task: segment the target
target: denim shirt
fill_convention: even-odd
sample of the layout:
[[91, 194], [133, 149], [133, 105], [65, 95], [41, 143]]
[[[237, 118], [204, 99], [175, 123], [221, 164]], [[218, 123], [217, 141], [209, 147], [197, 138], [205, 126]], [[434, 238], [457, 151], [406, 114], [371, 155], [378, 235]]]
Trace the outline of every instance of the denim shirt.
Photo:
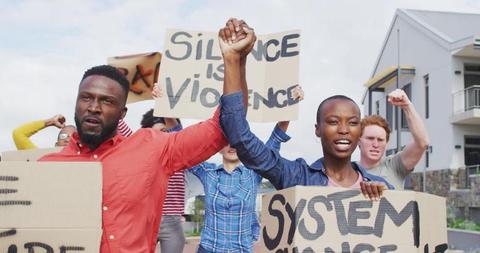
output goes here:
[[[189, 171], [199, 178], [204, 188], [205, 196], [205, 220], [200, 243], [203, 249], [209, 252], [227, 252], [248, 253], [252, 252], [253, 241], [258, 239], [260, 227], [256, 215], [256, 203], [257, 189], [262, 179], [258, 174], [241, 164], [230, 173], [224, 170], [223, 165], [218, 166], [212, 163], [204, 162], [196, 166], [192, 167]], [[281, 143], [287, 141], [291, 138], [276, 125], [266, 145], [279, 151]]]
[[[321, 158], [311, 165], [308, 165], [304, 159], [300, 158], [292, 161], [284, 158], [276, 151], [263, 144], [250, 130], [243, 105], [241, 92], [237, 92], [232, 94], [221, 97], [221, 106], [220, 123], [225, 135], [231, 146], [237, 150], [237, 155], [245, 166], [254, 170], [263, 177], [269, 180], [277, 190], [299, 185], [307, 186], [311, 185], [328, 186], [328, 179], [323, 164], [323, 159]], [[362, 175], [365, 181], [377, 181], [385, 183], [390, 190], [395, 188], [383, 178], [369, 174], [366, 170], [352, 161], [352, 167]]]

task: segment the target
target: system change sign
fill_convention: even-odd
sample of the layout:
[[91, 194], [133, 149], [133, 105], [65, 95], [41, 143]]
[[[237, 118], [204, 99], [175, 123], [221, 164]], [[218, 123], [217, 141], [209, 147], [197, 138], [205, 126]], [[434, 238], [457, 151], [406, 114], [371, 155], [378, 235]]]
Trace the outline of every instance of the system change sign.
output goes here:
[[[158, 80], [164, 96], [156, 101], [154, 115], [159, 116], [178, 118], [186, 118], [205, 119], [211, 117], [218, 104], [223, 90], [224, 66], [218, 40], [218, 33], [177, 30], [167, 30], [163, 57]], [[298, 101], [292, 98], [292, 91], [298, 84], [298, 74], [300, 46], [300, 31], [291, 31], [274, 34], [258, 36], [255, 44], [248, 58], [246, 69], [246, 76], [249, 89], [249, 107], [247, 116], [249, 120], [260, 122], [267, 122], [285, 120], [293, 120], [298, 118]]]
[[92, 253], [99, 252], [102, 231], [101, 226], [101, 194], [102, 186], [101, 163], [28, 162], [0, 162], [0, 252], [11, 253], [32, 253], [37, 252], [56, 253], [79, 252]]
[[299, 186], [263, 195], [261, 222], [262, 224], [261, 237], [262, 252], [288, 253], [292, 252], [305, 253], [365, 253], [369, 252], [382, 253], [394, 252], [401, 253], [432, 253], [445, 252], [447, 247], [446, 203], [444, 198], [432, 195], [410, 191], [387, 191], [380, 201], [375, 202], [365, 199], [359, 191], [341, 188], [305, 186]]

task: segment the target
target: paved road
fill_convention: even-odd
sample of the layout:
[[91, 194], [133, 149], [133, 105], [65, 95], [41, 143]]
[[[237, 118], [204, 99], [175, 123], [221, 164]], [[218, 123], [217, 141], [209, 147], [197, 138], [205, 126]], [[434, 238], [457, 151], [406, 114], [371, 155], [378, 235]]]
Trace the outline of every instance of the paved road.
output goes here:
[[[194, 237], [196, 238], [187, 238], [187, 240], [184, 249], [183, 253], [196, 253], [197, 247], [198, 247], [199, 237]], [[254, 252], [260, 252], [257, 245], [257, 247], [254, 247]], [[158, 250], [158, 246], [157, 249], [157, 253], [161, 253], [159, 249]]]

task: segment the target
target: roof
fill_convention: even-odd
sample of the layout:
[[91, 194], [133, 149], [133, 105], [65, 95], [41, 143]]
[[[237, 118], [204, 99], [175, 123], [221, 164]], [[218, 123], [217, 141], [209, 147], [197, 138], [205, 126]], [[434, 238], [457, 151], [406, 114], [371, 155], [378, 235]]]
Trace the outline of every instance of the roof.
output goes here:
[[407, 9], [401, 9], [397, 11], [402, 11], [420, 24], [434, 33], [443, 39], [451, 43], [473, 36], [480, 33], [480, 14], [468, 13], [444, 12]]
[[385, 88], [391, 81], [395, 81], [397, 76], [397, 74], [406, 75], [414, 75], [415, 73], [415, 67], [413, 66], [400, 66], [400, 73], [397, 73], [398, 69], [398, 66], [392, 66], [388, 68], [387, 68], [376, 75], [369, 80], [364, 84], [365, 87], [370, 88]]
[[452, 51], [469, 45], [473, 45], [476, 36], [480, 34], [480, 14], [470, 13], [445, 12], [408, 9], [397, 9], [391, 23], [379, 54], [376, 61], [371, 77], [372, 78], [376, 75], [377, 71], [382, 71], [377, 69], [383, 52], [384, 51], [388, 40], [393, 31], [397, 18], [402, 19], [411, 25], [416, 26], [440, 45], [447, 50]]

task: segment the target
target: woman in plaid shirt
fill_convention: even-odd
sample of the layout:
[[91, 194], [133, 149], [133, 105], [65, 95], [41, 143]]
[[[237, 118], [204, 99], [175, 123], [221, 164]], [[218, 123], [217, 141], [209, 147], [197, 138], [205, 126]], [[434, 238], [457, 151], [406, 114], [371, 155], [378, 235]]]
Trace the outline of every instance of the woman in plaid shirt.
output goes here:
[[[257, 188], [263, 178], [257, 174], [252, 170], [247, 168], [241, 164], [235, 150], [228, 145], [220, 151], [223, 158], [223, 163], [217, 166], [216, 164], [204, 162], [187, 170], [198, 177], [203, 184], [205, 195], [205, 220], [200, 242], [198, 253], [211, 252], [228, 252], [251, 253], [253, 246], [253, 242], [257, 240], [259, 235], [259, 226], [256, 214], [256, 204]], [[273, 132], [266, 144], [267, 145], [278, 152], [280, 148], [280, 143], [288, 141], [290, 138], [281, 127], [289, 124], [287, 122], [277, 124]]]

